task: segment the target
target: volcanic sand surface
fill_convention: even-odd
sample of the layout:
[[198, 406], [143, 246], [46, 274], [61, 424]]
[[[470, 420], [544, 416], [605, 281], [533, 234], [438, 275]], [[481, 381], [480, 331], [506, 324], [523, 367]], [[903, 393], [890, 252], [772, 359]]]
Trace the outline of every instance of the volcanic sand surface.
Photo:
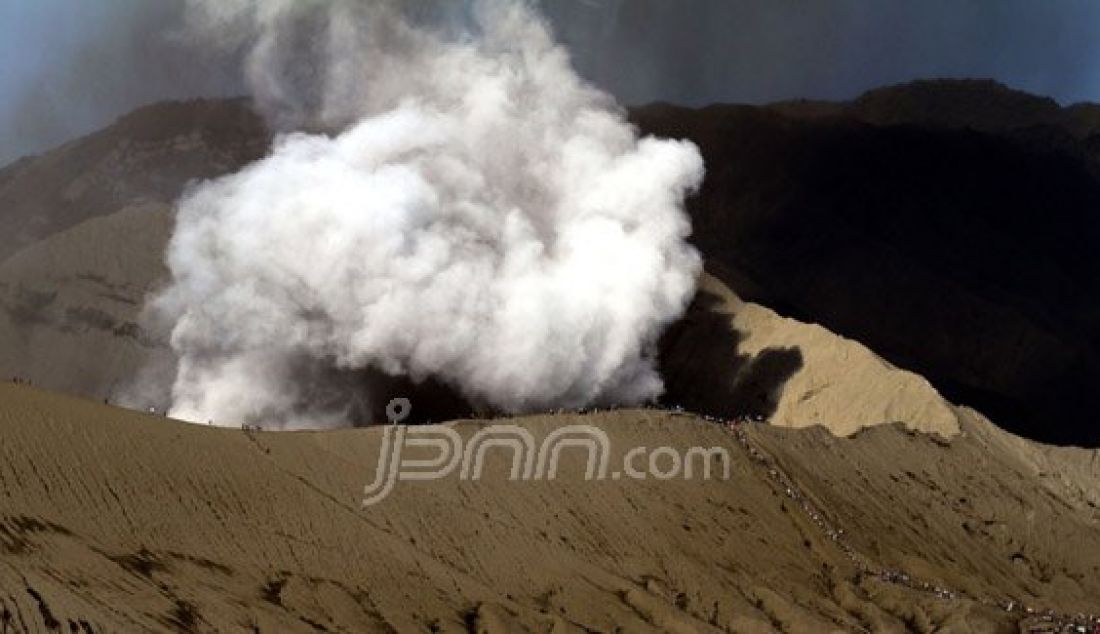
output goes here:
[[[0, 603], [11, 611], [16, 632], [85, 623], [96, 631], [173, 630], [216, 631], [412, 631], [425, 629], [503, 631], [519, 627], [538, 630], [711, 631], [930, 630], [1010, 631], [1023, 614], [999, 609], [991, 601], [1008, 597], [1066, 612], [1088, 611], [1100, 594], [1100, 464], [1094, 451], [1049, 449], [1010, 437], [975, 415], [963, 411], [961, 434], [947, 441], [890, 424], [839, 439], [820, 428], [793, 430], [760, 425], [745, 428], [746, 442], [767, 454], [866, 561], [963, 594], [948, 598], [864, 573], [725, 427], [689, 416], [648, 410], [519, 419], [536, 437], [567, 423], [596, 424], [612, 438], [613, 470], [630, 446], [725, 447], [731, 456], [731, 480], [609, 480], [583, 483], [582, 453], [566, 451], [557, 481], [509, 482], [503, 455], [491, 459], [481, 481], [401, 482], [387, 499], [365, 510], [359, 508], [364, 485], [373, 478], [382, 428], [306, 433], [253, 432], [184, 424], [22, 386], [0, 384], [0, 509]], [[454, 425], [465, 436], [485, 423], [468, 420]]]

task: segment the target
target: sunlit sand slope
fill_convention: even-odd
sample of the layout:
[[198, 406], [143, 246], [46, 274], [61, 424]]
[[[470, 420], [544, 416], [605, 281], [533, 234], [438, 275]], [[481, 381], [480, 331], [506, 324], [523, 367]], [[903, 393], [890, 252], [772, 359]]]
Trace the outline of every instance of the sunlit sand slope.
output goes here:
[[[1100, 495], [1096, 452], [1048, 449], [1014, 439], [964, 411], [963, 433], [948, 441], [884, 425], [844, 440], [823, 431], [750, 426], [741, 433], [689, 416], [646, 410], [517, 420], [539, 437], [567, 423], [595, 424], [611, 438], [613, 471], [632, 446], [721, 447], [731, 456], [731, 479], [583, 481], [582, 452], [565, 450], [558, 479], [548, 482], [509, 482], [503, 453], [492, 458], [481, 481], [400, 482], [389, 497], [367, 509], [360, 508], [363, 488], [373, 478], [382, 431], [378, 428], [319, 433], [255, 433], [182, 424], [21, 386], [0, 384], [0, 607], [8, 616], [8, 631], [424, 631], [584, 631], [814, 631], [876, 629], [1013, 630], [1027, 615], [1018, 604], [1070, 613], [1089, 610], [1100, 593]], [[466, 436], [484, 422], [463, 422], [455, 427]], [[1017, 601], [1011, 612], [997, 603]]]

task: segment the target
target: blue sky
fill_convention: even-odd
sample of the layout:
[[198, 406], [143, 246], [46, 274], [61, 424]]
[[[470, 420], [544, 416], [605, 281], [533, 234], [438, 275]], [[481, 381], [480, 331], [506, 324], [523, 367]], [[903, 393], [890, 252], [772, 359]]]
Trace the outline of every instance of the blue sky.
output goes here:
[[0, 0], [0, 92], [0, 103], [10, 104], [29, 83], [46, 68], [64, 63], [71, 58], [81, 39], [89, 34], [86, 25], [100, 17], [93, 2], [75, 3], [68, 0]]
[[603, 18], [579, 20], [567, 3], [547, 0], [550, 13], [564, 13], [570, 28], [563, 29], [589, 75], [629, 102], [659, 99], [697, 103], [728, 101], [757, 103], [798, 97], [848, 99], [872, 87], [920, 78], [941, 77], [995, 78], [1011, 86], [1054, 97], [1064, 103], [1086, 100], [1100, 101], [1100, 0], [681, 0], [673, 3], [660, 0], [592, 0], [589, 18], [605, 11]]
[[183, 0], [0, 0], [0, 164], [30, 152], [36, 152], [96, 129], [140, 105], [162, 99], [241, 92], [235, 68], [206, 65], [181, 45], [177, 36]]

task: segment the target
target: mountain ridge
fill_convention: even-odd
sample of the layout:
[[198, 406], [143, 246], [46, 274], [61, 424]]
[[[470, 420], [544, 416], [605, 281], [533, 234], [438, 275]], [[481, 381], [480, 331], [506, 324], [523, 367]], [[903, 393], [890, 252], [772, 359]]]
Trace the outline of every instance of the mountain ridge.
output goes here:
[[[702, 190], [690, 203], [696, 242], [712, 270], [740, 297], [864, 343], [894, 365], [924, 375], [951, 400], [977, 407], [1005, 426], [1030, 437], [1071, 444], [1100, 445], [1100, 429], [1087, 423], [1088, 407], [1074, 396], [1100, 375], [1100, 312], [1088, 307], [1100, 277], [1100, 260], [1088, 254], [1100, 231], [1091, 219], [1100, 203], [1100, 183], [1087, 147], [1100, 148], [1100, 139], [1065, 130], [1047, 138], [1030, 127], [983, 131], [951, 124], [928, 127], [902, 119], [876, 125], [849, 114], [822, 117], [793, 116], [789, 106], [716, 106], [695, 110], [664, 104], [633, 109], [630, 114], [643, 133], [692, 139], [702, 148], [708, 171]], [[111, 127], [0, 171], [0, 203], [14, 238], [0, 245], [0, 257], [94, 217], [136, 204], [171, 204], [190, 180], [234, 170], [266, 151], [271, 135], [244, 99], [157, 104], [130, 114]], [[920, 82], [871, 92], [863, 101], [911, 101], [916, 104], [901, 113], [921, 112], [921, 104], [946, 102], [957, 91], [987, 95], [978, 102], [1030, 104], [1025, 113], [1047, 113], [1057, 105], [987, 82]], [[137, 173], [106, 180], [103, 175], [129, 160]], [[127, 159], [141, 144], [151, 139], [153, 160]], [[1058, 111], [1090, 114], [1096, 109], [1086, 103]], [[43, 219], [44, 210], [57, 208], [56, 219]], [[153, 177], [139, 175], [151, 164]]]
[[[1070, 444], [1100, 445], [1100, 428], [1090, 423], [1088, 405], [1075, 396], [1100, 377], [1100, 316], [1094, 306], [1100, 262], [1092, 246], [1100, 241], [1100, 170], [1091, 149], [1095, 134], [1082, 140], [1057, 127], [1054, 135], [1036, 134], [1034, 128], [986, 131], [954, 125], [922, 126], [912, 122], [870, 123], [856, 115], [794, 116], [772, 107], [714, 106], [696, 110], [664, 104], [632, 110], [632, 118], [643, 132], [694, 141], [702, 150], [709, 171], [699, 194], [689, 201], [696, 244], [722, 278], [742, 297], [864, 343], [894, 364], [926, 376], [953, 401], [974, 405], [1006, 427], [1029, 437]], [[912, 87], [895, 88], [903, 97]]]

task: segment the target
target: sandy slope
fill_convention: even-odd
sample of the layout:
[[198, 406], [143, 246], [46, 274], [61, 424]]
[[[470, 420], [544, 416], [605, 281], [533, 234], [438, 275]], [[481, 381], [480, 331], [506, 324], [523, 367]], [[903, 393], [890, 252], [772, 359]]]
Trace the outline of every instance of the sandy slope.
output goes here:
[[923, 377], [894, 367], [858, 342], [837, 335], [820, 326], [782, 317], [768, 308], [742, 300], [717, 279], [705, 274], [700, 281], [698, 296], [684, 321], [673, 330], [664, 349], [663, 364], [672, 402], [680, 401], [693, 411], [733, 414], [759, 413], [773, 424], [788, 427], [822, 425], [837, 435], [850, 435], [865, 427], [900, 421], [906, 428], [948, 437], [959, 432], [957, 417], [953, 409]]
[[[1094, 610], [1100, 589], [1100, 468], [1095, 451], [1046, 449], [1008, 436], [970, 413], [962, 416], [963, 433], [948, 442], [885, 425], [842, 440], [818, 428], [795, 430], [753, 425], [744, 432], [744, 444], [719, 424], [652, 411], [628, 411], [584, 417], [612, 437], [614, 466], [629, 446], [724, 446], [732, 457], [732, 480], [581, 482], [579, 456], [567, 452], [558, 481], [508, 482], [502, 460], [492, 460], [483, 480], [401, 483], [389, 498], [365, 511], [358, 508], [363, 485], [373, 478], [380, 428], [320, 433], [254, 433], [179, 424], [27, 387], [0, 385], [0, 599], [16, 631], [68, 630], [321, 631], [512, 630], [732, 631], [933, 630], [1012, 631], [1025, 614], [995, 606], [1009, 596], [1033, 606], [1071, 612]], [[520, 421], [539, 436], [577, 417], [532, 417]], [[771, 465], [753, 458], [749, 447], [777, 460]], [[911, 576], [884, 580], [882, 566]], [[829, 538], [828, 526], [845, 530], [839, 541]], [[467, 435], [478, 422], [456, 424]]]
[[146, 297], [167, 274], [162, 262], [164, 248], [171, 231], [173, 214], [170, 206], [158, 204], [133, 205], [110, 215], [95, 217], [26, 248], [0, 264], [0, 376], [9, 378], [16, 375], [44, 386], [101, 399], [117, 397], [131, 379], [166, 353], [158, 338], [144, 329], [140, 317]]

